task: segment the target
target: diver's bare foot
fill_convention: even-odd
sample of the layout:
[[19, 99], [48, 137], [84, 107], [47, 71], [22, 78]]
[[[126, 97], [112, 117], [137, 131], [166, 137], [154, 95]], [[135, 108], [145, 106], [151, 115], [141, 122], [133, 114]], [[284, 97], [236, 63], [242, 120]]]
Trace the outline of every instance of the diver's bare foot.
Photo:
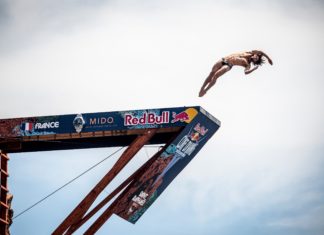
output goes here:
[[206, 93], [206, 91], [202, 90], [199, 92], [199, 97], [201, 97], [205, 95]]

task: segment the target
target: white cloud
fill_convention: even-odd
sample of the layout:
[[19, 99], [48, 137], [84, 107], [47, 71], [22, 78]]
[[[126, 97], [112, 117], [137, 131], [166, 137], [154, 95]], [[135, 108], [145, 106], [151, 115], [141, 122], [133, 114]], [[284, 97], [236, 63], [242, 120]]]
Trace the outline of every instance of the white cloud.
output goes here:
[[269, 221], [268, 226], [280, 228], [290, 228], [308, 230], [318, 230], [322, 232], [323, 232], [324, 228], [323, 221], [324, 223], [324, 210], [323, 206], [318, 206], [314, 208], [313, 208], [305, 213], [301, 214], [288, 216], [275, 221], [270, 222]]

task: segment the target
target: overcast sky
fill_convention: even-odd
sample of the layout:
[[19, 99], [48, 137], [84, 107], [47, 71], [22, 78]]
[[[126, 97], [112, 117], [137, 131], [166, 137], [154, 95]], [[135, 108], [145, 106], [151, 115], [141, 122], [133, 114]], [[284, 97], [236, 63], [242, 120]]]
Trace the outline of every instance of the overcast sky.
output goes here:
[[[35, 116], [200, 105], [222, 122], [221, 128], [196, 157], [134, 226], [114, 215], [97, 234], [143, 234], [224, 235], [245, 234], [320, 235], [324, 233], [324, 109], [324, 78], [322, 68], [324, 48], [324, 4], [320, 1], [235, 1], [130, 1], [83, 0], [79, 1], [21, 0], [0, 0], [0, 99], [1, 105], [0, 118]], [[116, 150], [104, 148], [92, 150], [42, 152], [11, 155], [9, 189], [14, 194], [13, 207], [17, 214]], [[11, 228], [12, 234], [50, 234], [94, 186], [116, 160], [114, 156], [80, 179], [15, 220]], [[218, 80], [217, 84], [202, 98], [197, 97], [201, 85], [218, 59], [231, 53], [261, 48], [272, 58], [274, 65], [265, 65], [248, 76], [244, 75], [242, 68], [234, 68]], [[141, 151], [112, 186], [117, 184], [137, 166], [146, 161], [157, 149], [147, 148]]]

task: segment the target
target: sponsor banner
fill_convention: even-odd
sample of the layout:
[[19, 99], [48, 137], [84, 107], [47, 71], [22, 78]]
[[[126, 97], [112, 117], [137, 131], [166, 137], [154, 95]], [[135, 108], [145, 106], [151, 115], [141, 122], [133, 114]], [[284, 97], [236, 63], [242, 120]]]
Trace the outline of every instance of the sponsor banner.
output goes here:
[[[122, 193], [117, 200], [117, 204], [114, 208], [114, 213], [132, 223], [136, 223], [137, 221], [173, 180], [185, 167], [194, 157], [203, 146], [216, 131], [219, 127], [219, 123], [217, 123], [199, 111], [199, 114], [187, 125], [173, 142], [167, 146], [164, 152], [149, 166], [145, 169], [143, 174], [137, 177]], [[181, 119], [189, 121], [185, 114], [181, 114], [181, 112], [174, 115], [172, 115], [174, 120]]]
[[115, 112], [92, 113], [54, 116], [37, 117], [10, 119], [0, 119], [0, 137], [4, 138], [7, 137], [34, 136], [40, 135], [63, 134], [87, 132], [125, 130], [147, 128], [161, 128], [179, 126], [184, 126], [191, 122], [197, 114], [200, 107], [182, 107], [178, 108], [168, 108], [158, 109], [138, 110]]

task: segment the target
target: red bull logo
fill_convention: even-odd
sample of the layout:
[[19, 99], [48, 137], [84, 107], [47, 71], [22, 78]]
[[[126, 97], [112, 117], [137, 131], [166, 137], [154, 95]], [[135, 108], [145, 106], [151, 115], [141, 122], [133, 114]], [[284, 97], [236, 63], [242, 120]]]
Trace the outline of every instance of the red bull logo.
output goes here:
[[169, 123], [169, 113], [168, 111], [164, 111], [161, 115], [159, 115], [155, 113], [149, 113], [145, 112], [140, 116], [134, 116], [133, 114], [129, 113], [130, 114], [125, 114], [124, 123], [125, 126], [143, 125], [150, 124], [158, 124]]
[[184, 112], [181, 112], [178, 114], [174, 112], [172, 112], [172, 116], [173, 120], [170, 122], [173, 123], [180, 121], [182, 122], [190, 120], [189, 119], [189, 114], [188, 116], [187, 112], [183, 111]]

